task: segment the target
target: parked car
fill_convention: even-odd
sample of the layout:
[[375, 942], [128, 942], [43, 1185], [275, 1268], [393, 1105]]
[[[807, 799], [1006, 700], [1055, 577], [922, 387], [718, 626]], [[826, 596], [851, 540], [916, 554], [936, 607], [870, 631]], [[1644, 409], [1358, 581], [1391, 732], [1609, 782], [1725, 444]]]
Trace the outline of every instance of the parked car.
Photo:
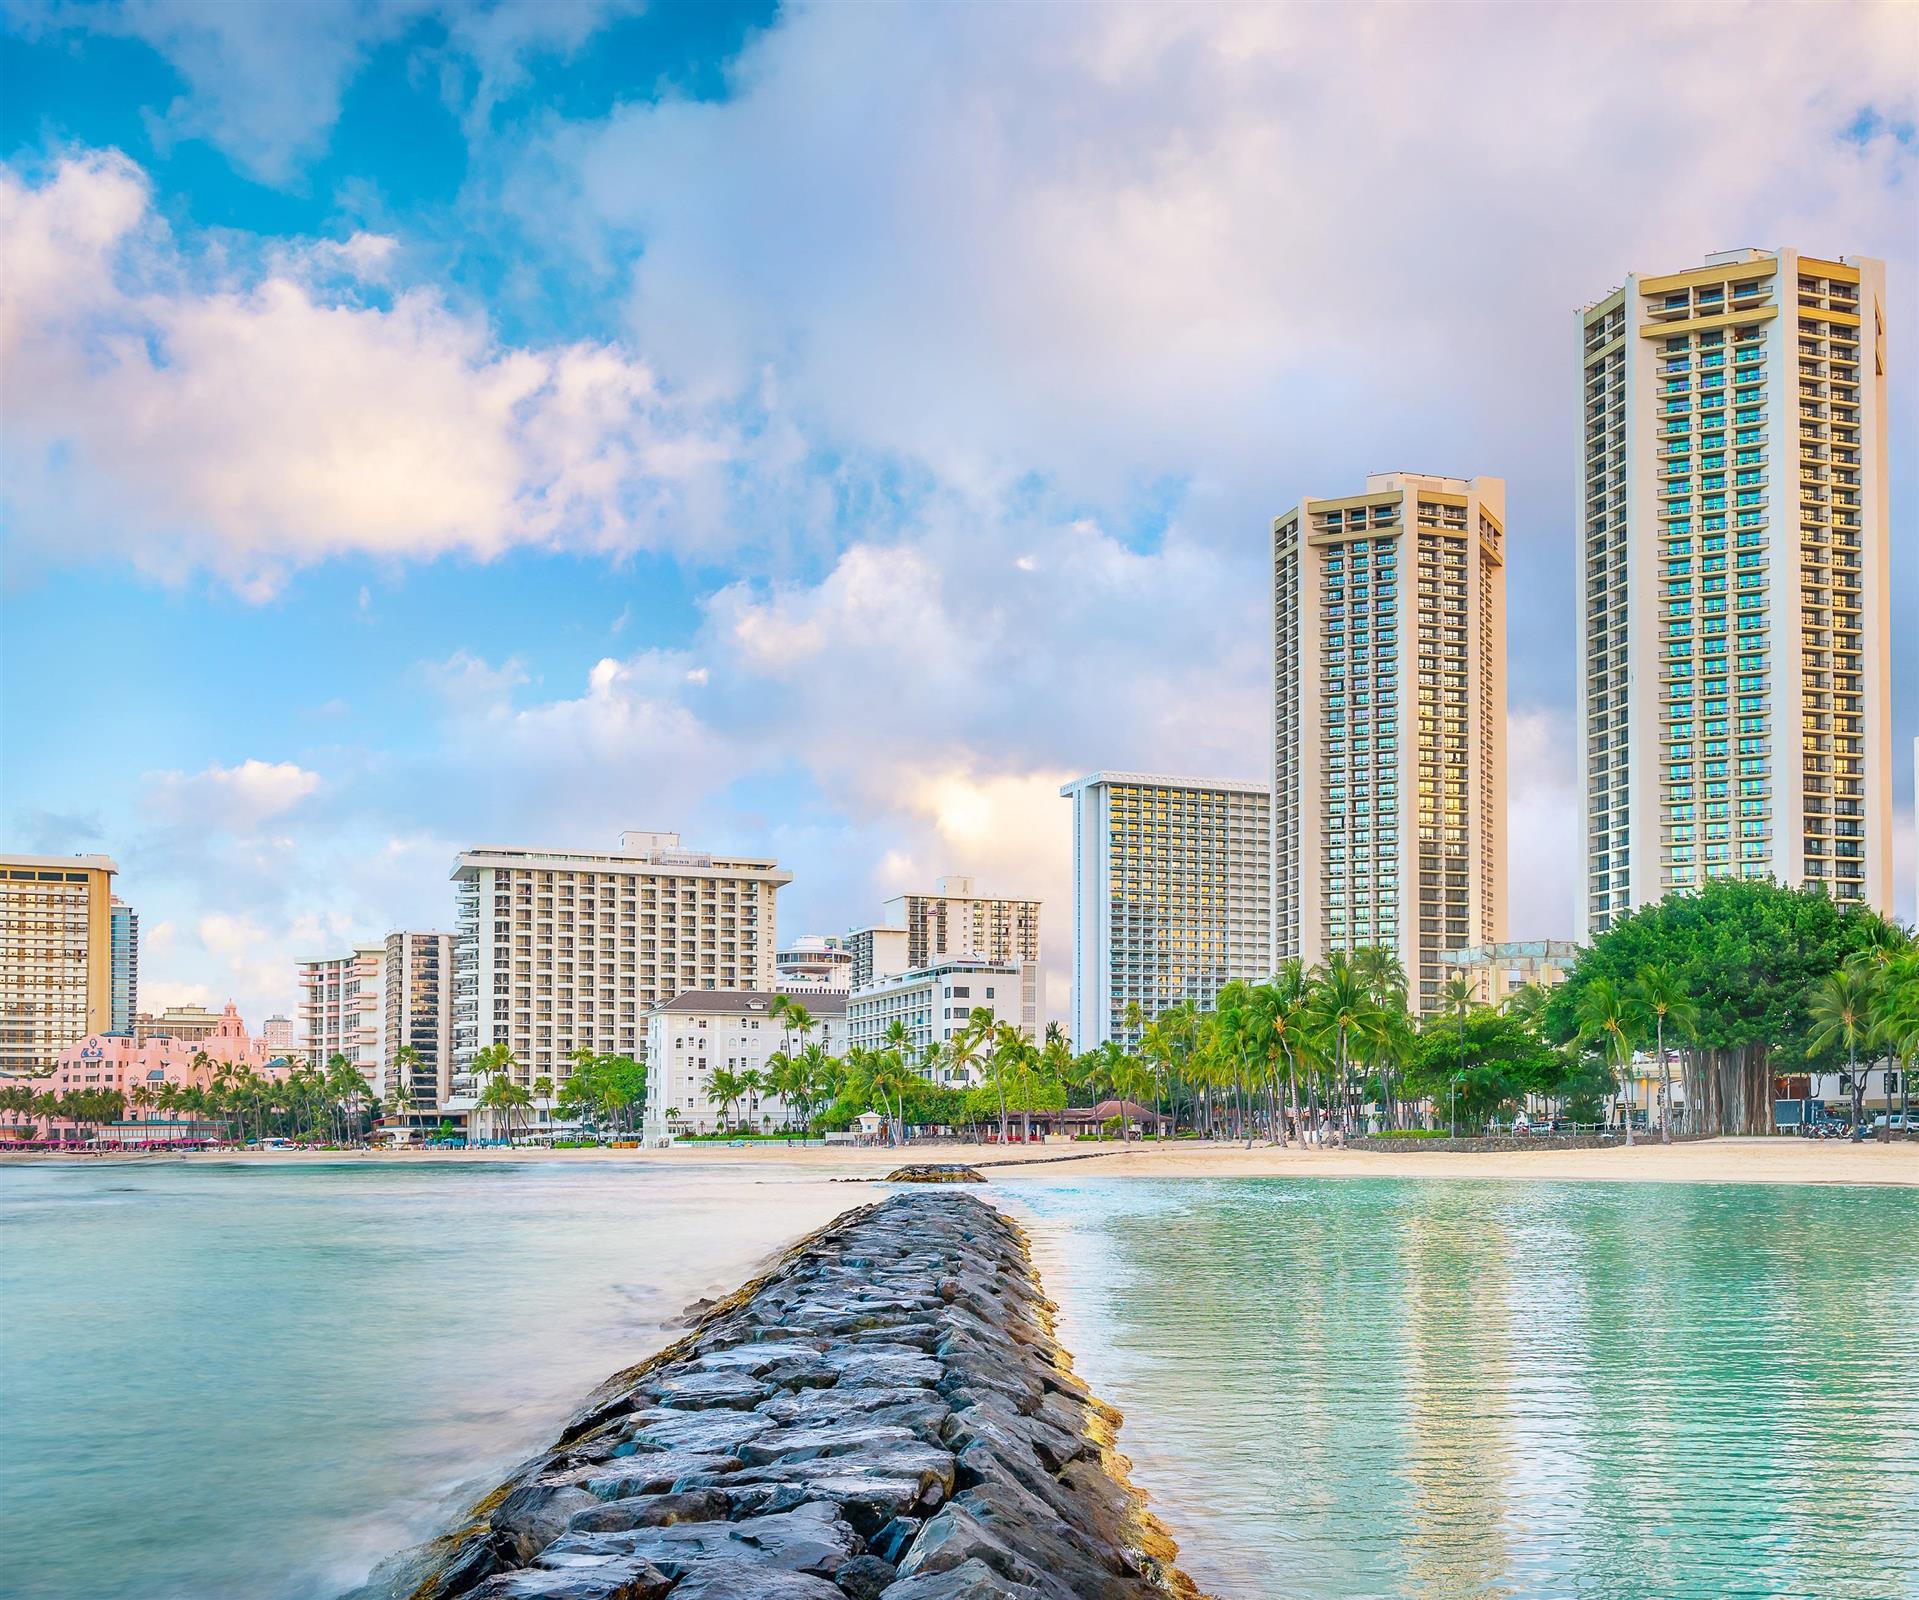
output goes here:
[[1919, 1127], [1919, 1122], [1907, 1113], [1880, 1113], [1874, 1116], [1870, 1125], [1872, 1133], [1876, 1135], [1888, 1131], [1902, 1133], [1914, 1131]]

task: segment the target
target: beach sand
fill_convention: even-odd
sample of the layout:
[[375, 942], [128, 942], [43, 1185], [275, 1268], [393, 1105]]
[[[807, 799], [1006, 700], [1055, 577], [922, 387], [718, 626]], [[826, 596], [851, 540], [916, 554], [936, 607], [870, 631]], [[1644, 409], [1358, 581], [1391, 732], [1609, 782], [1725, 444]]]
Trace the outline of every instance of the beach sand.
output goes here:
[[667, 1164], [690, 1163], [803, 1169], [810, 1175], [874, 1179], [909, 1161], [964, 1162], [982, 1167], [997, 1181], [1077, 1174], [1133, 1178], [1250, 1177], [1387, 1177], [1602, 1181], [1919, 1185], [1919, 1142], [1857, 1144], [1776, 1137], [1717, 1139], [1668, 1145], [1642, 1141], [1630, 1149], [1540, 1149], [1491, 1153], [1322, 1151], [1186, 1141], [1087, 1144], [1061, 1141], [1027, 1147], [961, 1144], [910, 1145], [903, 1149], [787, 1146], [783, 1144], [685, 1145], [668, 1150], [582, 1149], [212, 1152], [183, 1155], [60, 1157], [6, 1154], [0, 1160], [186, 1161], [278, 1164], [345, 1160], [423, 1164], [513, 1161]]

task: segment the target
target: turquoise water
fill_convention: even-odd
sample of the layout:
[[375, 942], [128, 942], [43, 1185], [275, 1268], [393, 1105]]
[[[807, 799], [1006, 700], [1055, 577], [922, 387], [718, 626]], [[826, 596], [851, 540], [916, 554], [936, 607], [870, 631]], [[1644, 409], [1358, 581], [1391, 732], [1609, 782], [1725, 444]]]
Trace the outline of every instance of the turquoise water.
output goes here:
[[1235, 1598], [1575, 1596], [1583, 1600], [1714, 1600], [1734, 1596], [1885, 1600], [1919, 1593], [1919, 1191], [1863, 1188], [1482, 1183], [1388, 1180], [1096, 1181], [1018, 1189], [1036, 1230], [1036, 1252], [1080, 1368], [1127, 1416], [1120, 1442], [1201, 1588]]
[[818, 1180], [608, 1164], [8, 1166], [0, 1170], [0, 1592], [16, 1600], [307, 1600], [357, 1584], [377, 1558], [418, 1538], [542, 1443], [593, 1384], [673, 1337], [660, 1326], [695, 1297], [736, 1287], [780, 1243], [833, 1217], [860, 1193]]
[[[1879, 1600], [1919, 1597], [1918, 1190], [1356, 1181], [1085, 1181], [1025, 1168], [994, 1193], [1025, 1218], [1080, 1369], [1128, 1415], [1121, 1442], [1201, 1586], [1228, 1600], [1546, 1596], [1598, 1600], [1754, 1595]], [[771, 1161], [758, 1170], [590, 1164], [0, 1167], [0, 1595], [38, 1600], [312, 1600], [356, 1583], [376, 1558], [421, 1536], [544, 1440], [592, 1383], [670, 1338], [660, 1325], [695, 1296], [732, 1288], [783, 1241], [872, 1196]]]

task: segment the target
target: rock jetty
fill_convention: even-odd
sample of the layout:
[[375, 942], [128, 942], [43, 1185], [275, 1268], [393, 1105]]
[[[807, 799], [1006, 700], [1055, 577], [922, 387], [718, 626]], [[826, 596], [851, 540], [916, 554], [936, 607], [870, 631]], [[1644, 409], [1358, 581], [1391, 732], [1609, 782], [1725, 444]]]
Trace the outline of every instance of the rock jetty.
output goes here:
[[353, 1600], [1118, 1600], [1158, 1600], [1195, 1593], [1172, 1563], [1173, 1547], [1129, 1485], [1112, 1441], [1118, 1415], [1093, 1398], [1058, 1345], [1018, 1227], [992, 1208], [966, 1195], [930, 1188], [856, 1209], [796, 1246], [764, 1277], [711, 1308], [687, 1337], [600, 1387], [547, 1452], [524, 1465], [443, 1538], [384, 1565]]
[[921, 1163], [905, 1165], [887, 1174], [885, 1182], [927, 1184], [950, 1183], [983, 1183], [988, 1180], [977, 1168], [964, 1164]]

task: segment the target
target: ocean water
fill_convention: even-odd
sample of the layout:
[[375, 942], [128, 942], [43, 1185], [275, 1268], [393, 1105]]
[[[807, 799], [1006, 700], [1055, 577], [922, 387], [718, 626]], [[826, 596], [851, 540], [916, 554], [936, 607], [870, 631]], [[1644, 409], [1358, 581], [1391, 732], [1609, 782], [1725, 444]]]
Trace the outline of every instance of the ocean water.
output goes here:
[[1919, 1594], [1919, 1191], [1876, 1188], [1338, 1180], [1135, 1182], [1089, 1180], [1018, 1188], [1076, 1364], [1126, 1416], [1120, 1442], [1200, 1588], [1236, 1600], [1504, 1597], [1894, 1600]]
[[[1074, 1167], [1013, 1170], [990, 1192], [1024, 1219], [1080, 1370], [1127, 1414], [1121, 1442], [1196, 1580], [1223, 1599], [1516, 1596], [1625, 1600], [1753, 1595], [1875, 1600], [1919, 1598], [1918, 1191], [1383, 1181], [1101, 1181]], [[31, 1600], [313, 1600], [357, 1583], [377, 1558], [426, 1534], [538, 1446], [593, 1383], [670, 1339], [662, 1325], [695, 1296], [730, 1290], [789, 1238], [874, 1195], [771, 1160], [750, 1170], [631, 1163], [42, 1166], [0, 1168], [0, 1596]]]
[[870, 1194], [785, 1172], [608, 1163], [0, 1166], [0, 1596], [24, 1600], [314, 1600], [358, 1583], [379, 1557], [420, 1539], [543, 1443], [593, 1384], [674, 1338], [662, 1325], [696, 1297], [733, 1289], [779, 1246]]

